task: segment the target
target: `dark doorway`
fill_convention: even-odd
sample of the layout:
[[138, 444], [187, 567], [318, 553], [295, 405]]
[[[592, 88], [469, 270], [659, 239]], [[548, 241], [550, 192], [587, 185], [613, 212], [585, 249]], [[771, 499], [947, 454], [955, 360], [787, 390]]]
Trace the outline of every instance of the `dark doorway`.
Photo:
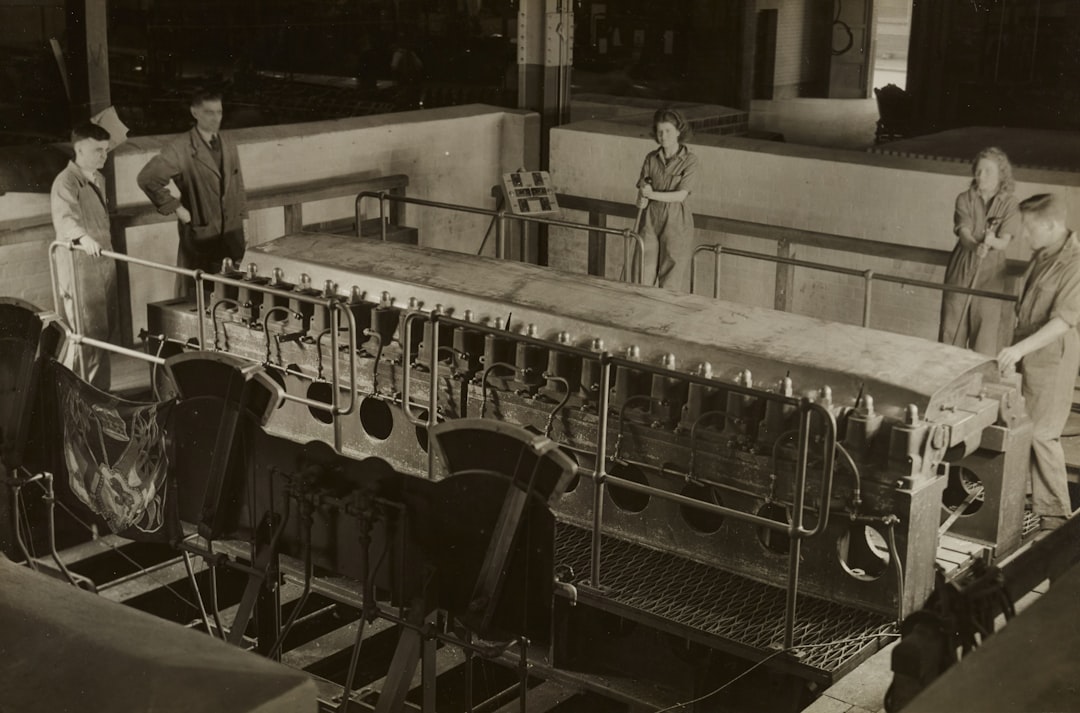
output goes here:
[[757, 11], [756, 35], [754, 69], [754, 84], [753, 99], [773, 100], [776, 54], [777, 28], [779, 11], [775, 9]]

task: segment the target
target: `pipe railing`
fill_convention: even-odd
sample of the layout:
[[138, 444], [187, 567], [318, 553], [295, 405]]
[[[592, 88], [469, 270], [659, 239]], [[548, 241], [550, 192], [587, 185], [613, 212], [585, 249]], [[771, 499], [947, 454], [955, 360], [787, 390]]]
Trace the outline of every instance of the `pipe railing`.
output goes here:
[[[590, 587], [602, 590], [601, 567], [604, 496], [606, 486], [610, 485], [676, 502], [705, 512], [730, 518], [786, 534], [790, 541], [784, 632], [784, 648], [793, 647], [801, 541], [824, 532], [830, 516], [837, 433], [835, 417], [827, 408], [810, 400], [734, 384], [724, 384], [725, 389], [738, 394], [777, 402], [798, 408], [799, 423], [791, 521], [786, 523], [728, 507], [694, 499], [607, 473], [608, 454], [609, 404], [612, 367], [619, 367], [714, 388], [718, 382], [703, 375], [681, 372], [575, 346], [556, 343], [522, 334], [507, 334], [507, 330], [451, 317], [437, 308], [427, 312], [412, 310], [402, 319], [403, 343], [402, 408], [411, 424], [431, 429], [434, 425], [440, 362], [437, 337], [439, 324], [470, 329], [488, 335], [504, 335], [513, 340], [599, 362], [598, 420], [594, 470], [584, 472], [595, 484], [590, 546]], [[432, 324], [427, 367], [431, 380], [427, 419], [418, 418], [412, 410], [411, 322], [424, 317]], [[811, 442], [821, 435], [821, 460], [820, 505], [816, 522], [810, 529], [803, 525]], [[823, 422], [824, 434], [811, 434], [811, 424], [816, 415]], [[429, 448], [428, 478], [434, 478], [433, 448]]]
[[[595, 457], [596, 467], [586, 473], [596, 484], [590, 547], [590, 586], [602, 590], [601, 568], [604, 491], [608, 485], [679, 502], [702, 511], [731, 518], [787, 535], [790, 541], [783, 643], [787, 649], [794, 645], [794, 630], [799, 579], [799, 562], [802, 540], [820, 534], [827, 525], [830, 511], [836, 441], [836, 419], [828, 409], [812, 401], [735, 384], [725, 384], [723, 388], [738, 394], [777, 402], [798, 408], [799, 422], [791, 520], [786, 523], [728, 507], [682, 497], [670, 492], [607, 473], [610, 412], [611, 369], [616, 366], [714, 388], [718, 382], [704, 376], [617, 357], [606, 351], [597, 351], [556, 343], [522, 334], [508, 334], [504, 329], [450, 317], [437, 306], [430, 311], [406, 310], [400, 326], [403, 349], [401, 408], [410, 422], [430, 430], [438, 423], [439, 335], [441, 326], [462, 327], [485, 334], [496, 335], [599, 362], [599, 419]], [[327, 404], [283, 392], [284, 398], [332, 413], [335, 425], [334, 446], [339, 453], [342, 447], [341, 418], [355, 410], [357, 385], [355, 316], [340, 299], [292, 292], [216, 274], [159, 264], [106, 250], [101, 256], [182, 275], [195, 281], [201, 349], [206, 347], [204, 282], [240, 287], [322, 307], [330, 313], [332, 403]], [[430, 322], [429, 375], [430, 379], [426, 418], [419, 418], [413, 411], [411, 390], [412, 364], [412, 323], [422, 318]], [[810, 455], [811, 425], [816, 415], [823, 423], [820, 496], [817, 522], [812, 528], [803, 526]], [[349, 406], [345, 409], [339, 402], [340, 381], [337, 333], [340, 326], [339, 312], [345, 312], [349, 335]], [[82, 344], [132, 356], [160, 365], [166, 360], [83, 336], [78, 324], [71, 339], [76, 346]], [[49, 250], [54, 296], [60, 304], [55, 262], [58, 249], [77, 250], [65, 242], [53, 242]], [[428, 448], [427, 478], [435, 478], [435, 448]], [[70, 295], [78, 308], [79, 300], [77, 283]], [[74, 309], [74, 318], [78, 321], [79, 308]]]
[[869, 327], [871, 320], [873, 281], [879, 281], [929, 289], [950, 293], [965, 294], [980, 297], [1015, 302], [1018, 298], [1014, 295], [923, 280], [885, 273], [880, 273], [870, 269], [861, 270], [812, 261], [731, 248], [726, 248], [719, 244], [698, 245], [694, 250], [690, 273], [690, 288], [692, 293], [697, 283], [697, 258], [701, 253], [710, 252], [714, 255], [714, 274], [712, 296], [719, 300], [721, 265], [721, 255], [723, 254], [856, 277], [863, 280], [863, 297], [862, 326]]
[[[494, 220], [496, 232], [495, 257], [501, 259], [506, 258], [507, 220], [521, 222], [622, 237], [624, 241], [624, 258], [633, 256], [628, 246], [635, 245], [639, 256], [644, 255], [644, 240], [640, 234], [630, 229], [616, 229], [538, 216], [520, 215], [502, 209], [496, 210], [428, 200], [400, 195], [394, 195], [386, 191], [363, 191], [356, 196], [356, 214], [360, 215], [361, 202], [365, 199], [377, 199], [379, 203], [379, 217], [382, 241], [387, 241], [387, 203], [394, 203], [416, 205], [463, 213], [488, 216]], [[631, 276], [629, 270], [625, 271], [632, 281], [641, 284], [643, 261], [638, 258]]]
[[[356, 408], [357, 360], [357, 325], [354, 314], [342, 300], [336, 297], [324, 297], [283, 290], [267, 285], [261, 285], [225, 276], [158, 263], [103, 249], [101, 258], [127, 263], [180, 275], [194, 280], [199, 340], [199, 348], [208, 351], [221, 351], [216, 337], [211, 349], [207, 349], [205, 321], [207, 317], [203, 282], [240, 287], [314, 305], [327, 310], [330, 324], [331, 346], [331, 402], [327, 403], [291, 394], [282, 389], [282, 398], [311, 408], [326, 411], [332, 415], [334, 424], [334, 448], [340, 453], [342, 446], [341, 417], [353, 413]], [[66, 336], [74, 347], [87, 346], [139, 359], [160, 366], [166, 362], [163, 358], [109, 343], [84, 335], [81, 320], [81, 301], [77, 279], [71, 279], [72, 325], [65, 325]], [[341, 315], [348, 326], [348, 349], [349, 399], [347, 408], [343, 408], [339, 401], [342, 384], [338, 358]], [[48, 249], [51, 285], [55, 304], [60, 307], [63, 303], [58, 280], [57, 254], [61, 249], [74, 253], [79, 248], [63, 241], [53, 241]], [[81, 349], [77, 349], [75, 357], [79, 374], [84, 380], [87, 376]], [[274, 368], [279, 368], [270, 362], [268, 358], [262, 365]], [[215, 305], [215, 314], [217, 305], [231, 300], [219, 300]], [[66, 309], [60, 309], [62, 317]]]

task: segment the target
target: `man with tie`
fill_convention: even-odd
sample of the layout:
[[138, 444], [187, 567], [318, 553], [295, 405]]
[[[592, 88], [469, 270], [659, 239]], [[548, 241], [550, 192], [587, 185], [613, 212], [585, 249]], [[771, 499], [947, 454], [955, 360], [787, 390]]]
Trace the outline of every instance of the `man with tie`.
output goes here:
[[[227, 257], [239, 264], [244, 255], [247, 213], [243, 178], [236, 145], [219, 133], [223, 112], [221, 93], [215, 91], [199, 90], [193, 94], [189, 110], [197, 123], [190, 131], [175, 138], [141, 170], [137, 178], [138, 184], [161, 214], [177, 214], [179, 234], [178, 266], [215, 273], [220, 271], [222, 260]], [[178, 282], [178, 292], [186, 295], [191, 282], [182, 278]], [[171, 180], [180, 192], [178, 199], [167, 189]]]
[[[108, 156], [110, 133], [100, 126], [88, 122], [75, 127], [71, 135], [75, 158], [58, 174], [51, 187], [51, 214], [57, 241], [69, 244], [73, 250], [58, 252], [56, 259], [56, 273], [59, 302], [56, 307], [69, 326], [85, 336], [111, 343], [118, 343], [119, 309], [116, 288], [116, 269], [114, 261], [101, 255], [102, 250], [112, 250], [111, 235], [104, 180], [100, 171]], [[96, 387], [107, 391], [110, 386], [110, 364], [107, 353], [90, 346], [82, 346], [78, 350], [85, 378]], [[66, 365], [73, 366], [77, 351], [70, 348], [64, 360]]]

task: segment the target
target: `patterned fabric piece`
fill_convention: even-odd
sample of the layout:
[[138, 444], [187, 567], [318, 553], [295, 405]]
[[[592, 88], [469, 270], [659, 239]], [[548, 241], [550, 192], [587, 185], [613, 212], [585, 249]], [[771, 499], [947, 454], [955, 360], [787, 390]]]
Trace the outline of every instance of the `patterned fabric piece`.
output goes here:
[[129, 529], [145, 534], [159, 533], [167, 523], [167, 485], [168, 461], [164, 429], [173, 401], [145, 403], [126, 401], [96, 389], [59, 364], [54, 364], [57, 381], [57, 403], [63, 431], [63, 458], [68, 471], [68, 483], [73, 494], [96, 515], [102, 518], [113, 532], [120, 533]]

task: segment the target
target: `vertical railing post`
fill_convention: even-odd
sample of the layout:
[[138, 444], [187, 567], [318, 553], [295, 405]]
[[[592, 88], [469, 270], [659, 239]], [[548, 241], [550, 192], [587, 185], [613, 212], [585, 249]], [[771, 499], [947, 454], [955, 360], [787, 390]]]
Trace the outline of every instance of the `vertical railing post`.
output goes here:
[[505, 240], [506, 224], [505, 211], [500, 210], [496, 218], [496, 258], [501, 259], [505, 259]]
[[871, 323], [872, 297], [872, 288], [874, 276], [874, 271], [869, 269], [864, 271], [863, 275], [864, 279], [864, 290], [863, 313], [862, 326], [869, 328]]
[[[782, 311], [790, 311], [792, 307], [794, 286], [794, 266], [778, 261], [776, 268], [774, 298], [774, 309]], [[783, 259], [793, 257], [790, 241], [785, 239], [777, 241], [777, 257]]]
[[386, 191], [381, 191], [379, 195], [379, 212], [380, 230], [381, 242], [387, 242], [387, 203], [388, 199]]
[[811, 421], [813, 412], [810, 410], [808, 401], [804, 399], [801, 406], [796, 474], [794, 483], [792, 520], [789, 524], [789, 549], [788, 580], [783, 641], [784, 650], [789, 649], [794, 645], [794, 630], [798, 589], [803, 517], [803, 510], [805, 505], [806, 483], [811, 435]]
[[[588, 253], [587, 266], [588, 274], [602, 277], [606, 275], [606, 257], [607, 235], [599, 231], [589, 231], [588, 236]], [[588, 213], [589, 225], [602, 228], [607, 227], [607, 218], [606, 214], [593, 210]]]
[[600, 379], [598, 399], [598, 427], [592, 533], [590, 569], [590, 583], [592, 587], [599, 589], [601, 585], [601, 569], [600, 565], [601, 551], [601, 539], [606, 471], [606, 461], [609, 397], [611, 373], [610, 356], [606, 351], [598, 355], [600, 362]]
[[718, 244], [714, 248], [714, 269], [713, 292], [713, 299], [719, 299], [720, 287], [721, 264], [722, 246]]
[[302, 232], [303, 228], [303, 206], [301, 202], [283, 205], [284, 221], [284, 230], [286, 235]]

